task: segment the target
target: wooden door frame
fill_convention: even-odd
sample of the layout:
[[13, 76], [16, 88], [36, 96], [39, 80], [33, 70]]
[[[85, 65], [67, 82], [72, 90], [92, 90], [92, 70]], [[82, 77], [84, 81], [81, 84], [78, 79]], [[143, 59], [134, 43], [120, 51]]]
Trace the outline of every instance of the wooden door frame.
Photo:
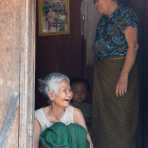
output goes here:
[[24, 9], [25, 12], [23, 17], [22, 24], [23, 25], [25, 26], [23, 31], [24, 31], [25, 40], [24, 43], [24, 51], [21, 52], [20, 57], [20, 103], [19, 101], [20, 108], [19, 113], [20, 117], [19, 122], [19, 148], [33, 148], [33, 132], [34, 115], [35, 97], [35, 34], [36, 14], [36, 0], [25, 0], [25, 4]]
[[34, 119], [35, 81], [35, 29], [36, 19], [35, 21], [36, 15], [36, 0], [5, 0], [0, 2], [0, 41], [1, 39], [0, 46], [1, 51], [0, 58], [0, 66], [1, 70], [0, 75], [0, 132], [0, 148], [6, 147], [23, 148], [33, 148], [33, 125]]

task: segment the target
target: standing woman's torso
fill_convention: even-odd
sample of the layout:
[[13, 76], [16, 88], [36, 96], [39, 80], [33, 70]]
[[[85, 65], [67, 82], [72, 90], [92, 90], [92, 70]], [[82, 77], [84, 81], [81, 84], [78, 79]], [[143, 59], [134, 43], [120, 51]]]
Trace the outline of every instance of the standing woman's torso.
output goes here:
[[138, 24], [138, 20], [136, 15], [134, 11], [133, 10], [123, 6], [119, 6], [119, 8], [113, 12], [114, 13], [110, 16], [102, 16], [97, 26], [96, 33], [95, 45], [94, 46], [97, 60], [98, 59], [104, 59], [109, 57], [124, 56], [125, 56], [127, 52], [128, 46], [126, 39], [123, 33], [126, 27], [131, 26], [137, 28]]

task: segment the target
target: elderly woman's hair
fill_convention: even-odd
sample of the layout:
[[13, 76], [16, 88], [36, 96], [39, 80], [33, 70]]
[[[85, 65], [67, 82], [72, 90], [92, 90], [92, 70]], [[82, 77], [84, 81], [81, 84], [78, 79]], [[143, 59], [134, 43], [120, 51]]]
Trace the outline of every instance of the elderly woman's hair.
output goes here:
[[46, 79], [39, 79], [39, 88], [40, 92], [46, 95], [47, 97], [48, 95], [49, 90], [50, 92], [54, 92], [57, 93], [57, 90], [58, 92], [60, 82], [62, 82], [64, 80], [68, 81], [70, 84], [70, 79], [65, 74], [59, 73], [51, 73], [44, 78]]

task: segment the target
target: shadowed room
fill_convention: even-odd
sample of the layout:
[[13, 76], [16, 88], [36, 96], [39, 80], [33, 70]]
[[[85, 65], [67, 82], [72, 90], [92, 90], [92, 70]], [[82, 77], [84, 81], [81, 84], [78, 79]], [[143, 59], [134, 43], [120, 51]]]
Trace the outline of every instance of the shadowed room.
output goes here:
[[[42, 3], [37, 3], [37, 9], [36, 13], [37, 15], [36, 22], [37, 20], [36, 29], [36, 97], [36, 101], [35, 105], [36, 109], [43, 107], [48, 105], [48, 98], [41, 94], [38, 89], [38, 79], [43, 77], [47, 74], [53, 72], [59, 72], [68, 75], [71, 80], [76, 79], [74, 78], [79, 78], [87, 80], [90, 86], [90, 96], [88, 102], [92, 104], [92, 92], [94, 71], [94, 67], [92, 63], [93, 53], [92, 49], [96, 31], [96, 26], [99, 19], [101, 15], [97, 12], [93, 0], [90, 1], [84, 0], [80, 1], [69, 1], [69, 26], [68, 33], [58, 34], [58, 32], [50, 31], [47, 33], [39, 32], [41, 28], [41, 17], [40, 11], [41, 9], [39, 5]], [[138, 64], [138, 68], [140, 72], [140, 95], [139, 104], [140, 108], [139, 117], [139, 127], [137, 132], [139, 136], [138, 140], [138, 144], [139, 148], [143, 147], [147, 147], [147, 143], [143, 141], [145, 141], [145, 137], [147, 137], [147, 119], [146, 114], [147, 110], [145, 106], [147, 105], [147, 96], [146, 92], [147, 88], [146, 81], [146, 77], [147, 71], [145, 67], [147, 61], [146, 57], [147, 53], [147, 44], [146, 42], [147, 30], [146, 26], [147, 22], [146, 16], [147, 14], [146, 1], [142, 1], [122, 0], [123, 4], [133, 8], [138, 16], [139, 20], [138, 39], [140, 49], [138, 53], [138, 57], [139, 61]]]
[[0, 1], [0, 46], [1, 44], [0, 65], [1, 69], [0, 74], [0, 148], [27, 148], [50, 147], [54, 148], [58, 145], [66, 147], [81, 148], [148, 148], [148, 119], [147, 115], [148, 111], [148, 96], [147, 91], [148, 77], [147, 79], [148, 71], [147, 67], [148, 59], [148, 45], [147, 41], [148, 33], [148, 0], [10, 0]]

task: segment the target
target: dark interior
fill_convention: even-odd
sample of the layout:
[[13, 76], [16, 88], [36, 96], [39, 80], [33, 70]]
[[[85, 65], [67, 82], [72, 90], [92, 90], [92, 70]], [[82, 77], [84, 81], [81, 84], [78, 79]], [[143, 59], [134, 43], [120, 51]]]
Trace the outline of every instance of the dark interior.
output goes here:
[[[42, 37], [38, 35], [38, 8], [36, 11], [37, 16], [36, 21], [36, 78], [36, 87], [38, 84], [37, 79], [44, 76], [48, 73], [53, 72], [59, 72], [64, 73], [71, 77], [71, 78], [76, 77], [80, 77], [89, 79], [90, 84], [92, 84], [92, 76], [93, 68], [86, 65], [86, 58], [85, 41], [83, 37], [80, 32], [81, 32], [80, 25], [81, 27], [80, 12], [80, 7], [81, 1], [76, 0], [72, 0], [70, 3], [70, 34], [67, 35], [43, 36]], [[140, 82], [140, 87], [141, 91], [140, 104], [141, 109], [140, 116], [140, 124], [139, 137], [140, 141], [139, 148], [148, 148], [148, 141], [147, 143], [148, 135], [148, 92], [147, 94], [148, 88], [148, 70], [147, 66], [148, 60], [148, 7], [148, 0], [121, 0], [125, 3], [127, 3], [133, 7], [137, 13], [139, 17], [140, 22], [139, 27], [139, 41], [140, 45], [139, 52], [139, 60]], [[44, 97], [39, 93], [37, 87], [36, 89], [36, 108], [39, 108], [43, 106], [47, 105], [47, 100], [42, 98]]]

